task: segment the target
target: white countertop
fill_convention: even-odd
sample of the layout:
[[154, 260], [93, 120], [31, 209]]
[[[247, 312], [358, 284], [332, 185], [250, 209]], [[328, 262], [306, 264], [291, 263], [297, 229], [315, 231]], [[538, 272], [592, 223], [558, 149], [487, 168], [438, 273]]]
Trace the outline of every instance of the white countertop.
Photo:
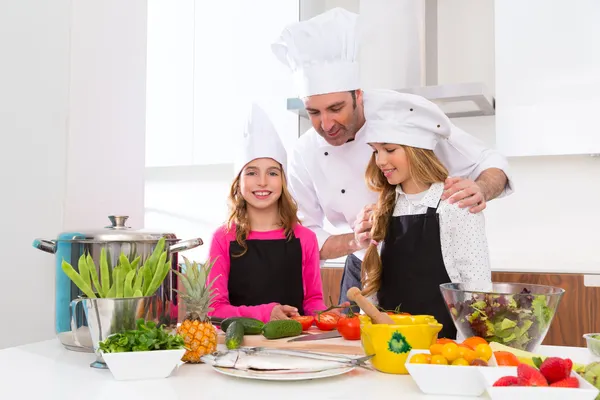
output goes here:
[[[102, 400], [201, 399], [225, 399], [270, 398], [290, 400], [325, 399], [363, 399], [368, 390], [369, 398], [390, 398], [389, 393], [402, 393], [402, 399], [457, 399], [457, 396], [427, 396], [421, 393], [409, 375], [390, 375], [359, 368], [343, 376], [310, 381], [286, 382], [256, 381], [230, 377], [218, 373], [205, 364], [185, 364], [169, 378], [149, 381], [115, 381], [109, 370], [92, 369], [88, 366], [96, 357], [92, 354], [65, 350], [57, 339], [46, 341], [0, 350], [0, 398], [8, 400], [34, 397], [45, 400]], [[587, 363], [596, 360], [586, 348], [541, 346], [537, 353], [572, 358], [576, 363]]]

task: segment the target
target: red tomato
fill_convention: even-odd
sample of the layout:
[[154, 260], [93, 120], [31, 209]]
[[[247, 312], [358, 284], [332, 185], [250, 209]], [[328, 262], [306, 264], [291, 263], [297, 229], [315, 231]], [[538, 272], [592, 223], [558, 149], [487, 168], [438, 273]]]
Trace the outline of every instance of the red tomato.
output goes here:
[[337, 325], [337, 329], [344, 339], [349, 340], [360, 340], [360, 321], [358, 315], [354, 314], [353, 316], [342, 316], [338, 321]]
[[303, 331], [307, 331], [313, 324], [314, 320], [314, 316], [298, 316], [291, 318], [301, 323]]
[[410, 316], [411, 314], [403, 312], [399, 312], [387, 311], [386, 313], [389, 315], [397, 315], [406, 316]]
[[317, 314], [315, 320], [316, 326], [323, 331], [328, 331], [332, 330], [336, 328], [339, 317], [337, 314], [329, 312], [323, 312], [325, 313]]

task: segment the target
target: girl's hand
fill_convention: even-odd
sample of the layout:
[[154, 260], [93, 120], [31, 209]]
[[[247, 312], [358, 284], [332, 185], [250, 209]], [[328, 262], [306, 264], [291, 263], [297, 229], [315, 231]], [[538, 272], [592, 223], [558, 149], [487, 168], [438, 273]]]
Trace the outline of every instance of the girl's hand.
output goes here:
[[287, 305], [276, 305], [272, 310], [270, 318], [271, 321], [276, 320], [280, 320], [289, 319], [292, 317], [299, 316], [297, 308]]
[[359, 249], [364, 249], [368, 247], [371, 243], [371, 229], [373, 225], [372, 219], [375, 208], [375, 204], [371, 204], [364, 207], [358, 215], [354, 225], [354, 240], [356, 244]]

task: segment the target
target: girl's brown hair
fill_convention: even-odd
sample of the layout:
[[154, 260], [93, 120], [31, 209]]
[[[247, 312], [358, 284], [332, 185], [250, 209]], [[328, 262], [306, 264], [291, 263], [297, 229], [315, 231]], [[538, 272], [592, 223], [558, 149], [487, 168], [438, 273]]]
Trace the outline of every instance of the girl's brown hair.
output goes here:
[[[247, 203], [241, 194], [240, 185], [242, 170], [234, 180], [230, 189], [230, 193], [228, 198], [229, 208], [229, 214], [227, 226], [230, 231], [235, 224], [236, 230], [236, 241], [242, 248], [242, 252], [233, 256], [238, 257], [246, 254], [247, 248], [246, 239], [251, 229], [250, 223], [247, 211]], [[287, 185], [285, 174], [280, 163], [280, 168], [282, 183], [282, 192], [280, 197], [277, 202], [280, 222], [285, 231], [285, 236], [289, 241], [292, 237], [293, 229], [300, 222], [297, 216], [297, 204], [289, 192]]]
[[[389, 220], [394, 210], [396, 199], [395, 189], [396, 185], [389, 184], [376, 163], [375, 153], [373, 153], [366, 170], [365, 176], [367, 185], [371, 190], [380, 193], [373, 217], [373, 225], [371, 230], [372, 240], [378, 243], [385, 239]], [[448, 175], [448, 171], [441, 163], [432, 150], [418, 148], [406, 146], [401, 146], [407, 155], [410, 177], [419, 185], [429, 185], [439, 182], [444, 182]], [[371, 243], [368, 248], [362, 263], [361, 274], [361, 279], [363, 287], [362, 293], [366, 296], [376, 293], [381, 287], [382, 264], [376, 244]]]

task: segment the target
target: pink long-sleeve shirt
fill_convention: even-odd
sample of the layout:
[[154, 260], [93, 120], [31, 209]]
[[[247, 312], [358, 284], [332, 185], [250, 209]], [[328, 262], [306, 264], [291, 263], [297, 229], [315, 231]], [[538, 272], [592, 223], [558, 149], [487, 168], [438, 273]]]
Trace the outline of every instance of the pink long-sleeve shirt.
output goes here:
[[[236, 317], [248, 317], [257, 319], [267, 323], [270, 319], [272, 310], [278, 303], [274, 302], [255, 306], [234, 306], [230, 304], [229, 299], [228, 285], [230, 266], [229, 246], [231, 241], [235, 241], [235, 226], [229, 232], [225, 225], [216, 230], [212, 237], [209, 254], [210, 260], [216, 260], [209, 275], [209, 282], [216, 279], [213, 285], [216, 295], [212, 306], [214, 310], [208, 315], [221, 318]], [[304, 297], [303, 306], [305, 315], [314, 315], [318, 311], [326, 309], [323, 299], [322, 285], [320, 269], [319, 247], [315, 233], [302, 225], [296, 225], [294, 232], [295, 237], [300, 240], [302, 251], [302, 270]], [[262, 232], [250, 231], [247, 240], [264, 240], [285, 239], [285, 234], [283, 229]]]

